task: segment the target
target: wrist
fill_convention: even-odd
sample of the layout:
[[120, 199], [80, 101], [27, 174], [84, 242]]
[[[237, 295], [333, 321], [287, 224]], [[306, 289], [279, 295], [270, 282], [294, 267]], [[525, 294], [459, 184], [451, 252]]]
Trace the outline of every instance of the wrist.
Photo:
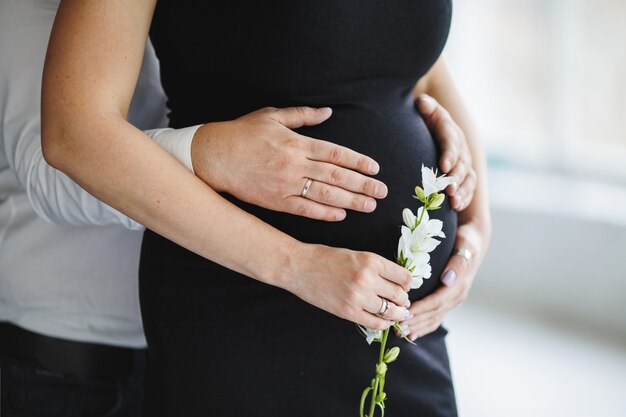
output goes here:
[[277, 256], [277, 264], [273, 275], [274, 285], [292, 293], [297, 295], [300, 281], [301, 268], [304, 260], [312, 258], [311, 252], [316, 245], [304, 243], [292, 238], [286, 244], [281, 246], [281, 250], [279, 256]]
[[191, 144], [191, 160], [194, 173], [215, 191], [220, 192], [228, 190], [224, 178], [220, 177], [220, 173], [225, 171], [220, 167], [220, 161], [224, 154], [224, 150], [220, 149], [220, 136], [222, 128], [222, 122], [215, 122], [202, 125], [195, 132]]

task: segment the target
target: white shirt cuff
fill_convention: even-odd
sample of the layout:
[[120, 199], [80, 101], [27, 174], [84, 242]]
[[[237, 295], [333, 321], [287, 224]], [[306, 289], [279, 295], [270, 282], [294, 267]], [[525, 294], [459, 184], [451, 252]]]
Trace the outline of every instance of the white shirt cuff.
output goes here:
[[189, 169], [192, 173], [194, 172], [191, 155], [191, 147], [194, 135], [196, 131], [201, 125], [198, 125], [179, 129], [173, 129], [169, 128], [148, 130], [143, 132], [149, 136], [166, 151]]

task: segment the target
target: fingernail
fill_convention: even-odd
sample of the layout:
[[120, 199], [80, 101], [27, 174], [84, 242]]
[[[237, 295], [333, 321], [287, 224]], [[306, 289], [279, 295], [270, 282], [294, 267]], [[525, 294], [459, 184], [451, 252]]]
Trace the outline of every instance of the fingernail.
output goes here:
[[410, 307], [411, 303], [410, 304], [410, 300], [407, 300], [404, 305], [405, 309], [406, 308]]
[[367, 212], [375, 211], [373, 210], [376, 208], [376, 204], [374, 200], [366, 200], [364, 206], [364, 210]]
[[322, 107], [324, 108], [319, 108], [318, 111], [323, 114], [332, 113], [332, 109], [329, 107]]
[[444, 285], [448, 286], [448, 287], [452, 286], [456, 279], [456, 274], [454, 270], [453, 269], [449, 269], [443, 276], [441, 279]]
[[419, 103], [420, 106], [422, 111], [426, 112], [430, 112], [434, 110], [435, 102], [430, 96], [425, 95], [421, 95], [419, 98], [420, 102]]
[[374, 161], [372, 161], [369, 165], [369, 173], [372, 174], [376, 174], [379, 172], [380, 168], [379, 164]]
[[403, 334], [408, 336], [410, 334], [410, 330], [408, 326], [404, 325], [402, 326], [401, 327]]
[[336, 215], [336, 219], [339, 221], [344, 220], [346, 216], [346, 212], [345, 211], [341, 211]]
[[444, 160], [443, 160], [441, 168], [444, 173], [446, 173], [449, 171], [451, 164], [450, 160], [446, 159]]
[[375, 191], [375, 195], [379, 198], [383, 198], [387, 196], [388, 190], [385, 184], [381, 185], [376, 185]]
[[409, 310], [405, 310], [404, 315], [404, 316], [403, 320], [407, 320], [411, 318], [411, 314]]

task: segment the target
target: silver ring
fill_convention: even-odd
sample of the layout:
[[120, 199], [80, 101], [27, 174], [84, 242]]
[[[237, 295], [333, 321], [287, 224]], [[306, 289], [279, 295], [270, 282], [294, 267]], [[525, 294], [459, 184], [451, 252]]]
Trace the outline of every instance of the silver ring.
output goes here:
[[385, 317], [385, 315], [389, 308], [389, 302], [387, 299], [380, 297], [382, 302], [380, 310], [375, 314], [380, 317]]
[[463, 248], [455, 248], [452, 253], [452, 256], [460, 256], [465, 259], [465, 260], [468, 266], [471, 262], [473, 254], [467, 249]]
[[307, 181], [306, 181], [301, 193], [301, 197], [305, 198], [313, 181], [312, 179], [308, 178], [307, 177]]

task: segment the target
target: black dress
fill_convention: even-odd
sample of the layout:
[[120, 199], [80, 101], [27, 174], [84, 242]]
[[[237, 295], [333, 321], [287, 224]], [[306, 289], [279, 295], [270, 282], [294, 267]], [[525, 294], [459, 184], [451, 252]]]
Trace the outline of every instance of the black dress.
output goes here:
[[[346, 220], [338, 223], [327, 223], [263, 209], [224, 196], [242, 208], [299, 240], [378, 253], [393, 260], [397, 246], [404, 207], [416, 210], [418, 203], [412, 196], [415, 186], [421, 182], [420, 165], [437, 167], [437, 146], [412, 102], [412, 88], [439, 57], [447, 38], [451, 15], [451, 0], [314, 0], [240, 1], [158, 0], [150, 35], [161, 63], [162, 79], [169, 101], [171, 126], [180, 127], [214, 121], [230, 120], [265, 106], [331, 106], [335, 113], [322, 125], [298, 129], [302, 134], [335, 142], [375, 158], [381, 167], [378, 178], [387, 184], [390, 193], [371, 214], [350, 212]], [[150, 353], [146, 416], [280, 416], [299, 417], [358, 416], [359, 397], [372, 378], [379, 345], [369, 346], [353, 324], [311, 306], [290, 293], [248, 278], [193, 254], [148, 230], [144, 236], [140, 273], [141, 306]], [[389, 367], [387, 387], [387, 416], [456, 416], [456, 406], [444, 338], [446, 331], [442, 328], [411, 345], [390, 335], [391, 344], [401, 346], [400, 358]], [[447, 203], [432, 216], [443, 220], [447, 237], [432, 255], [433, 277], [410, 295], [414, 301], [439, 287], [439, 277], [451, 253], [455, 237], [456, 215]]]

